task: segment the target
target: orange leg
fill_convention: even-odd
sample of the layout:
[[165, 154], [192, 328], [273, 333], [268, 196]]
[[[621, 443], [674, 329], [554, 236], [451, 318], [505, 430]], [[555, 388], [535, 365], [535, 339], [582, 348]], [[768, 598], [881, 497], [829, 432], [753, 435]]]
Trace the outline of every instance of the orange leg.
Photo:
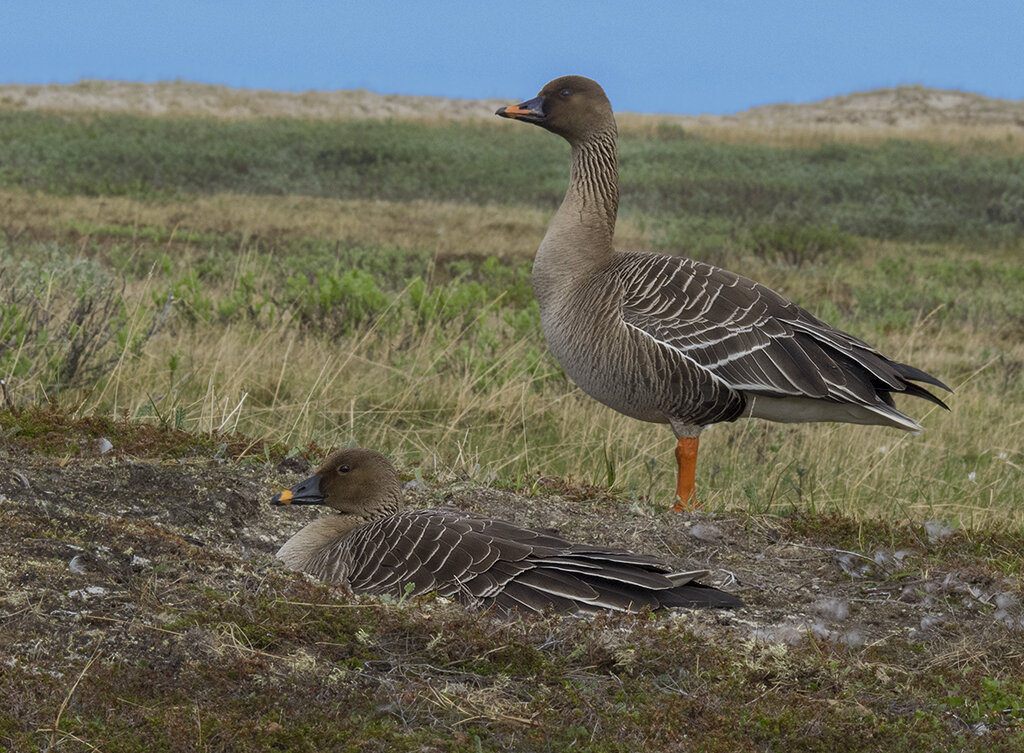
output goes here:
[[680, 511], [700, 507], [700, 503], [696, 501], [695, 488], [695, 475], [699, 438], [684, 438], [679, 438], [675, 452], [678, 468], [677, 494], [679, 499], [673, 506], [673, 510]]

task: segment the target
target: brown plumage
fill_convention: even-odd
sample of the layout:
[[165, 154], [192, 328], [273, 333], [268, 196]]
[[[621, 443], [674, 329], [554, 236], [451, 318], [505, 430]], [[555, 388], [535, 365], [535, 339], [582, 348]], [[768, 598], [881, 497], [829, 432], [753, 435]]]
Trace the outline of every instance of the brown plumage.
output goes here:
[[360, 593], [403, 595], [411, 583], [415, 593], [435, 592], [470, 605], [528, 612], [557, 611], [571, 612], [624, 611], [670, 607], [741, 607], [739, 598], [694, 581], [708, 571], [677, 572], [652, 558], [617, 549], [571, 543], [552, 533], [531, 530], [508, 522], [448, 509], [401, 510], [402, 492], [394, 467], [383, 455], [369, 449], [339, 449], [310, 477], [273, 498], [275, 504], [325, 504], [335, 511], [307, 525], [283, 545], [276, 555], [287, 567], [311, 574], [327, 582], [345, 584]]
[[610, 103], [598, 83], [580, 76], [567, 76], [550, 81], [533, 100], [499, 109], [497, 115], [534, 123], [565, 138], [573, 147], [569, 188], [536, 254], [533, 281], [547, 344], [570, 377], [589, 395], [619, 412], [641, 420], [670, 424], [677, 438], [679, 509], [693, 500], [697, 439], [705, 425], [749, 416], [784, 422], [831, 421], [889, 426], [917, 433], [922, 427], [895, 407], [891, 393], [906, 393], [946, 407], [941, 400], [913, 382], [924, 382], [949, 390], [941, 381], [917, 368], [887, 359], [863, 341], [830, 326], [769, 288], [732, 272], [695, 260], [641, 252], [616, 252], [612, 242], [618, 204], [617, 130]]

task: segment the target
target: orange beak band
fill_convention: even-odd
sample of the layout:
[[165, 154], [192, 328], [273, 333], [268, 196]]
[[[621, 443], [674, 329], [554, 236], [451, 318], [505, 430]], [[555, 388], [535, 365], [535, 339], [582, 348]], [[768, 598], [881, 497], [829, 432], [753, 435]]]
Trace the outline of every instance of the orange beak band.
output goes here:
[[513, 118], [517, 118], [525, 116], [529, 116], [533, 114], [531, 110], [525, 108], [520, 105], [511, 105], [498, 110], [496, 114], [504, 117]]
[[496, 111], [496, 115], [512, 119], [516, 119], [535, 124], [540, 124], [544, 122], [545, 116], [543, 99], [539, 96], [533, 99], [514, 105], [503, 107]]
[[320, 490], [321, 475], [317, 473], [274, 496], [271, 501], [273, 505], [302, 505], [323, 504], [325, 500], [324, 494]]

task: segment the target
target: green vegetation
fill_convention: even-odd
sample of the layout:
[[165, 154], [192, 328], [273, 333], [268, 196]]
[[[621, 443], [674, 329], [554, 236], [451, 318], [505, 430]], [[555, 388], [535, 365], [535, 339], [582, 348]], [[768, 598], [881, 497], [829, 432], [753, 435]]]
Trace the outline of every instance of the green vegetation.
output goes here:
[[[568, 149], [541, 131], [496, 124], [186, 120], [0, 112], [0, 186], [6, 186], [0, 256], [0, 370], [17, 405], [54, 401], [85, 415], [111, 415], [209, 434], [234, 431], [291, 447], [359, 442], [389, 452], [401, 462], [429, 459], [433, 472], [465, 474], [517, 489], [531, 489], [539, 474], [612, 485], [630, 497], [663, 508], [672, 487], [671, 437], [666, 429], [623, 419], [575, 391], [545, 348], [529, 281], [529, 256], [566, 184]], [[650, 245], [705, 258], [765, 282], [893, 356], [936, 373], [955, 388], [950, 415], [913, 400], [902, 404], [928, 427], [921, 439], [877, 428], [739, 423], [706, 434], [699, 480], [709, 509], [804, 510], [948, 520], [977, 528], [995, 520], [1020, 525], [1024, 485], [1019, 431], [1024, 392], [1023, 156], [908, 141], [869, 147], [833, 143], [805, 149], [714, 143], [668, 127], [622, 138], [623, 230], [630, 245]]]
[[[68, 116], [0, 111], [0, 185], [65, 195], [126, 196], [146, 199], [205, 193], [285, 194], [406, 201], [417, 198], [553, 208], [563, 196], [568, 148], [561, 141], [536, 130], [496, 123], [431, 125], [409, 122], [317, 122], [281, 118], [235, 122], [195, 119], [153, 119], [123, 115]], [[807, 149], [722, 144], [688, 137], [678, 129], [665, 128], [644, 134], [627, 132], [621, 140], [622, 202], [628, 214], [686, 217], [688, 222], [721, 227], [751, 227], [768, 222], [811, 224], [868, 237], [918, 241], [953, 240], [1015, 242], [1024, 230], [1024, 155], [987, 155], [924, 142], [893, 141], [877, 148], [835, 143]]]

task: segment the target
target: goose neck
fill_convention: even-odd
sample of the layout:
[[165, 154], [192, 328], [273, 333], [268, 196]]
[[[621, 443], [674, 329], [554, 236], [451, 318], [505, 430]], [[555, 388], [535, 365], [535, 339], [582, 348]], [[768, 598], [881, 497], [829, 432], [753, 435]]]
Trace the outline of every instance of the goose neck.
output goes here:
[[563, 207], [569, 205], [581, 223], [594, 231], [605, 232], [610, 242], [614, 230], [619, 198], [616, 133], [614, 129], [598, 133], [583, 141], [573, 144], [572, 165], [569, 189]]
[[587, 279], [592, 272], [608, 262], [614, 255], [613, 238], [618, 202], [618, 176], [615, 132], [614, 127], [586, 140], [574, 143], [570, 183], [564, 199], [541, 244], [534, 262], [532, 278], [536, 296], [542, 312], [555, 306], [564, 299], [567, 289]]
[[295, 569], [304, 569], [303, 565], [312, 560], [321, 553], [332, 548], [340, 541], [362, 526], [398, 513], [402, 506], [402, 494], [397, 485], [394, 490], [390, 490], [383, 494], [371, 505], [367, 505], [356, 511], [335, 508], [333, 512], [316, 519], [295, 534], [279, 551], [277, 556]]

